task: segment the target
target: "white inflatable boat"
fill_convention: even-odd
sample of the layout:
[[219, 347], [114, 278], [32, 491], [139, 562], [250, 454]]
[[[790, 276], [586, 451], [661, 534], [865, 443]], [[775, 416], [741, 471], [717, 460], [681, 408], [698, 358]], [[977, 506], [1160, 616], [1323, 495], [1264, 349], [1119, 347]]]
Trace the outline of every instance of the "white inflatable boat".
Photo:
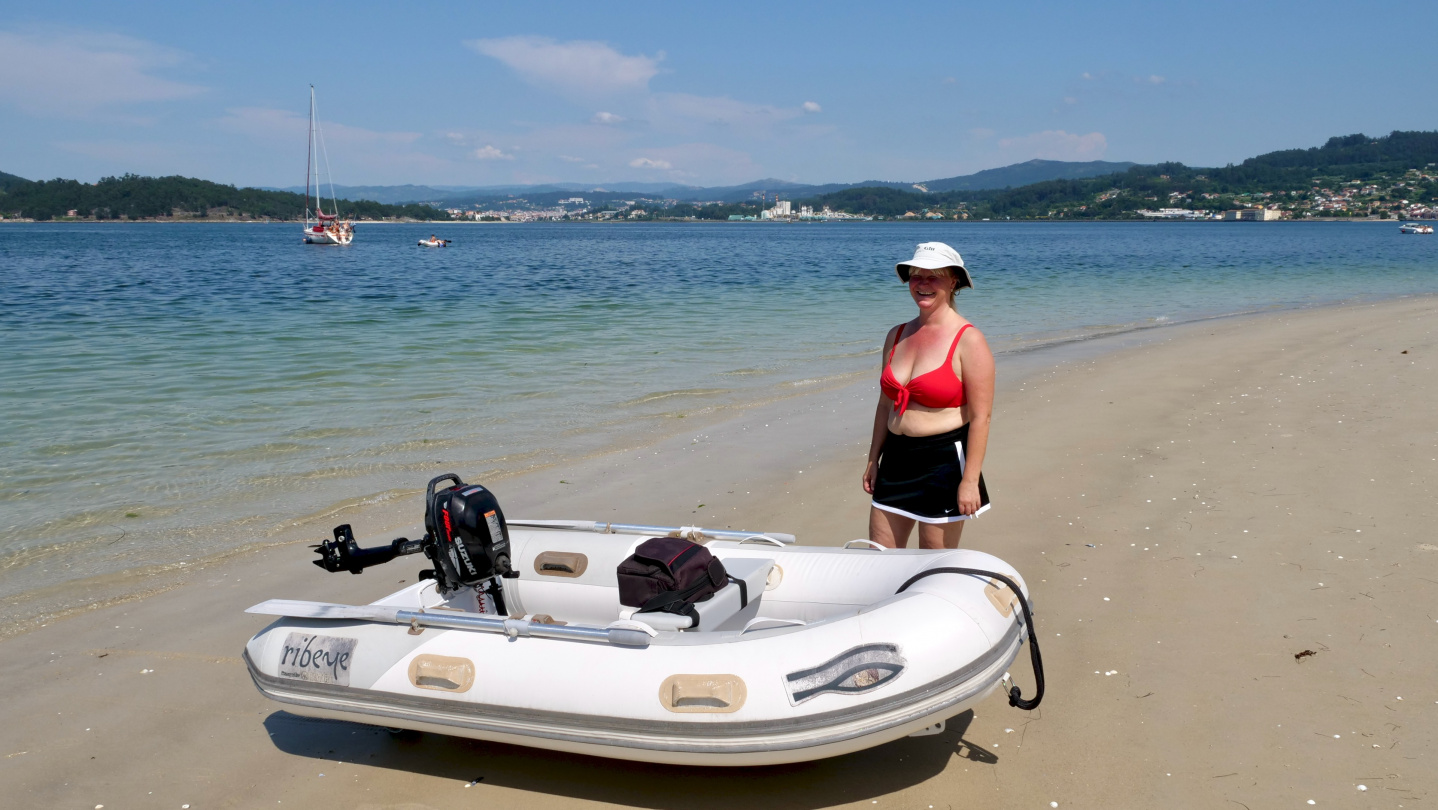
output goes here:
[[425, 247], [447, 247], [451, 240], [429, 239], [418, 240], [418, 246]]
[[[863, 540], [844, 548], [786, 545], [770, 536], [696, 529], [511, 521], [506, 529], [515, 576], [500, 580], [506, 613], [486, 613], [491, 597], [472, 588], [441, 595], [434, 580], [424, 580], [367, 606], [271, 600], [248, 611], [282, 617], [250, 640], [243, 655], [258, 690], [296, 714], [447, 734], [591, 755], [661, 763], [746, 766], [806, 761], [861, 750], [903, 737], [942, 731], [944, 721], [975, 705], [1000, 684], [1026, 639], [1030, 645], [1039, 692], [1029, 701], [1009, 687], [1010, 704], [1031, 709], [1042, 696], [1042, 676], [1022, 579], [1009, 565], [978, 551], [882, 550]], [[731, 582], [689, 615], [635, 612], [619, 603], [615, 569], [643, 540], [661, 532], [702, 541], [727, 570]]]

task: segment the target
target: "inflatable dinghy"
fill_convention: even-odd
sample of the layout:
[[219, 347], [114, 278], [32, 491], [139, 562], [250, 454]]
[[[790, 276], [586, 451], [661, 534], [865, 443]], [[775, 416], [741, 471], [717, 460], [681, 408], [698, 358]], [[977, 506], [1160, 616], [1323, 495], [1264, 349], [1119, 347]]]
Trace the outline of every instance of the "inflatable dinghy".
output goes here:
[[[785, 535], [561, 521], [512, 521], [492, 533], [510, 571], [479, 586], [446, 588], [445, 571], [363, 607], [271, 599], [248, 612], [282, 617], [248, 641], [243, 657], [259, 690], [296, 714], [439, 733], [604, 757], [674, 764], [744, 766], [806, 761], [854, 752], [907, 736], [939, 733], [945, 720], [973, 707], [1000, 685], [1025, 641], [1029, 642], [1039, 694], [1026, 701], [1008, 684], [1010, 704], [1032, 709], [1043, 696], [1042, 673], [1023, 580], [1011, 566], [981, 551], [884, 550], [866, 540], [842, 548], [797, 546]], [[638, 612], [621, 604], [615, 570], [647, 537], [682, 537], [699, 542], [724, 565], [729, 582], [687, 615]], [[322, 568], [353, 571], [412, 551], [419, 542], [399, 538], [389, 547], [359, 549], [344, 526], [320, 550]], [[497, 506], [485, 515], [495, 529]]]
[[451, 240], [427, 239], [418, 240], [418, 246], [425, 247], [447, 247]]

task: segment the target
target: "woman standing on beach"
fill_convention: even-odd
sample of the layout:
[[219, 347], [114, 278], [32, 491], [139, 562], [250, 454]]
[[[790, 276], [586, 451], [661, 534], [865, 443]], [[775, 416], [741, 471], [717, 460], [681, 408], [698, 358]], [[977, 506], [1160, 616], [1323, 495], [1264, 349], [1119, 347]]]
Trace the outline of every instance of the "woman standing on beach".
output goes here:
[[990, 504], [981, 471], [989, 432], [995, 377], [993, 356], [982, 333], [956, 311], [954, 299], [959, 289], [974, 286], [959, 254], [945, 243], [929, 242], [918, 245], [913, 258], [895, 267], [918, 308], [918, 318], [891, 329], [884, 343], [880, 385], [882, 393], [876, 409], [868, 461], [863, 477], [864, 490], [873, 495], [870, 517], [870, 540], [890, 548], [903, 546], [917, 521], [921, 549], [958, 548], [965, 520], [987, 511]]

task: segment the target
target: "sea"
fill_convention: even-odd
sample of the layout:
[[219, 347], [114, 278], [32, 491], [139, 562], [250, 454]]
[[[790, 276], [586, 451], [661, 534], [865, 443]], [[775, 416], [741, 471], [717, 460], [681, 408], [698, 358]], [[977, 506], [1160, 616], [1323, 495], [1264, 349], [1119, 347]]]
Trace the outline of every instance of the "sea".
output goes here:
[[[378, 502], [417, 490], [438, 468], [483, 481], [631, 444], [739, 409], [876, 375], [884, 333], [915, 310], [893, 267], [923, 241], [945, 241], [962, 253], [976, 284], [958, 297], [959, 310], [983, 329], [1004, 367], [1004, 358], [1078, 340], [1206, 318], [1438, 292], [1438, 238], [1399, 234], [1397, 223], [965, 223], [360, 224], [352, 246], [306, 246], [297, 224], [0, 224], [0, 599], [14, 603], [31, 590], [201, 558], [273, 538], [287, 525], [348, 503]], [[424, 249], [415, 244], [432, 233], [454, 241], [447, 249]]]

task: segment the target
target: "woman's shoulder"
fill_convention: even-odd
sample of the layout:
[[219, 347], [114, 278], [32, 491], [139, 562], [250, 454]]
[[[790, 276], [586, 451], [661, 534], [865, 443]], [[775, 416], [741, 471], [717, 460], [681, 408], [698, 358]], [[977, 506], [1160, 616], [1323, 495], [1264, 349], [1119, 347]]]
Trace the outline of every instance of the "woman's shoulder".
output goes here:
[[960, 333], [957, 346], [960, 352], [969, 352], [978, 351], [988, 353], [989, 349], [986, 337], [977, 325], [966, 319], [960, 329]]

